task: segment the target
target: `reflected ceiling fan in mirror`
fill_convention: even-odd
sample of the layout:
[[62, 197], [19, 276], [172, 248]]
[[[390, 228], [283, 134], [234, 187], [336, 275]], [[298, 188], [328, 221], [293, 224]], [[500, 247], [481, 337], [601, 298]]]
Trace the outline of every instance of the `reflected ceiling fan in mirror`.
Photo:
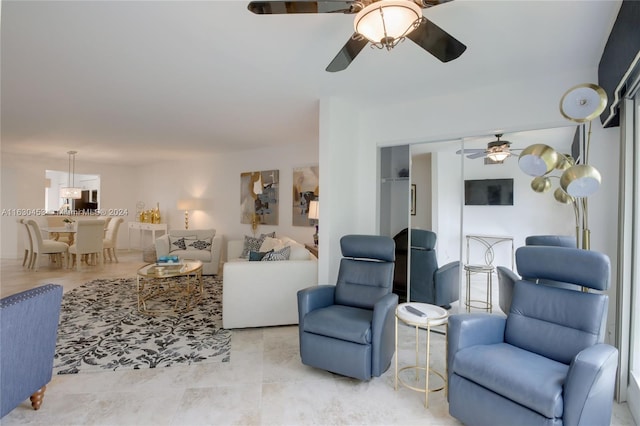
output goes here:
[[504, 135], [502, 134], [495, 134], [497, 140], [488, 143], [486, 149], [469, 149], [459, 150], [455, 153], [460, 154], [462, 153], [467, 154], [467, 158], [473, 159], [484, 158], [491, 161], [487, 162], [487, 164], [501, 164], [506, 159], [513, 155], [514, 151], [523, 151], [520, 149], [510, 149], [511, 142], [499, 139]]
[[422, 16], [421, 9], [438, 5], [452, 0], [354, 0], [350, 1], [332, 0], [310, 1], [298, 0], [300, 1], [251, 1], [247, 8], [252, 12], [259, 15], [278, 14], [329, 13], [357, 14], [354, 21], [354, 33], [325, 70], [335, 72], [345, 70], [368, 43], [373, 47], [390, 50], [398, 44], [408, 38], [442, 62], [448, 62], [457, 58], [466, 50], [466, 46], [432, 22]]

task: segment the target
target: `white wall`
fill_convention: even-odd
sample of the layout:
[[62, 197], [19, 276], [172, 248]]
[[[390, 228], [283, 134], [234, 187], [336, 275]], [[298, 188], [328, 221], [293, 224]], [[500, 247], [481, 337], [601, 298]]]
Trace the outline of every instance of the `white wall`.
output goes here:
[[[287, 235], [303, 243], [312, 243], [313, 227], [292, 226], [292, 175], [294, 167], [318, 164], [317, 143], [311, 142], [274, 149], [258, 150], [217, 155], [205, 153], [189, 161], [158, 163], [143, 167], [125, 167], [76, 161], [77, 173], [93, 173], [101, 175], [100, 209], [127, 209], [129, 213], [120, 229], [118, 247], [126, 248], [128, 244], [127, 222], [136, 220], [136, 203], [143, 200], [146, 209], [153, 208], [159, 203], [163, 223], [168, 223], [170, 229], [184, 229], [184, 212], [176, 209], [177, 200], [188, 196], [207, 199], [207, 210], [190, 212], [190, 228], [213, 227], [227, 239], [251, 235], [250, 225], [240, 223], [240, 172], [277, 169], [280, 173], [279, 226], [260, 226], [256, 232], [263, 233], [274, 231], [281, 235]], [[30, 157], [2, 153], [2, 176], [1, 209], [44, 209], [45, 169], [63, 170], [67, 160], [37, 159]], [[17, 258], [23, 249], [14, 217], [6, 215], [2, 217], [2, 258]], [[132, 234], [132, 245], [138, 245], [137, 234]], [[46, 221], [41, 217], [41, 224]]]
[[[597, 81], [597, 69], [589, 68], [521, 81], [506, 81], [500, 85], [479, 87], [473, 90], [456, 93], [455, 88], [446, 96], [415, 100], [400, 104], [379, 103], [363, 105], [345, 102], [321, 102], [320, 139], [320, 170], [331, 168], [331, 180], [320, 187], [331, 196], [329, 206], [322, 205], [322, 216], [331, 218], [332, 228], [324, 230], [330, 235], [320, 235], [324, 240], [337, 241], [341, 235], [355, 231], [374, 234], [378, 231], [375, 220], [371, 221], [378, 204], [378, 164], [376, 159], [379, 147], [443, 140], [495, 133], [499, 129], [506, 133], [518, 131], [566, 126], [567, 122], [560, 114], [558, 108], [559, 100], [568, 88], [580, 83]], [[616, 260], [616, 252], [617, 166], [617, 129], [602, 130], [596, 119], [593, 134], [591, 161], [605, 177], [601, 190], [590, 199], [590, 227], [592, 231], [592, 249], [607, 253], [614, 264]], [[331, 259], [321, 259], [319, 275], [335, 282], [340, 254], [335, 245], [320, 248]], [[342, 211], [363, 211], [360, 221], [350, 219], [344, 222], [352, 226], [333, 227], [333, 218], [339, 218]], [[322, 152], [345, 152], [338, 162]], [[452, 212], [439, 212], [434, 218], [442, 227], [445, 213], [452, 217]], [[359, 184], [355, 190], [349, 183], [354, 181]], [[612, 283], [617, 279], [613, 270]], [[340, 131], [343, 127], [348, 127], [348, 131]], [[356, 160], [358, 167], [352, 167]]]
[[[184, 198], [199, 198], [205, 200], [206, 210], [189, 212], [189, 229], [210, 228], [216, 229], [218, 235], [224, 235], [226, 242], [230, 239], [241, 239], [245, 235], [252, 235], [251, 224], [241, 224], [240, 197], [240, 174], [244, 172], [272, 170], [279, 170], [279, 224], [275, 226], [260, 225], [257, 230], [257, 234], [276, 231], [277, 235], [286, 235], [302, 243], [313, 243], [314, 227], [292, 226], [293, 182], [293, 168], [318, 164], [318, 156], [317, 143], [307, 142], [278, 148], [219, 154], [208, 153], [204, 152], [197, 158], [187, 161], [166, 162], [158, 163], [141, 168], [137, 184], [140, 201], [144, 201], [148, 209], [159, 203], [162, 221], [168, 223], [170, 229], [184, 229], [184, 211], [177, 210], [177, 200]], [[320, 170], [321, 179], [325, 172]], [[322, 183], [319, 188], [322, 194]]]
[[[24, 249], [16, 222], [17, 218], [12, 209], [31, 209], [41, 211], [45, 208], [45, 170], [64, 170], [67, 166], [68, 159], [54, 159], [39, 157], [19, 155], [2, 152], [1, 157], [1, 182], [0, 207], [3, 211], [0, 231], [1, 248], [0, 257], [5, 258], [17, 258]], [[101, 176], [100, 202], [100, 209], [105, 210], [115, 209], [120, 210], [128, 210], [128, 215], [124, 217], [125, 221], [134, 220], [135, 209], [137, 173], [135, 169], [121, 166], [84, 162], [79, 157], [76, 161], [76, 172], [82, 174], [97, 174]], [[119, 231], [118, 248], [126, 247], [126, 226], [122, 226]], [[43, 216], [33, 216], [43, 224], [47, 222]]]

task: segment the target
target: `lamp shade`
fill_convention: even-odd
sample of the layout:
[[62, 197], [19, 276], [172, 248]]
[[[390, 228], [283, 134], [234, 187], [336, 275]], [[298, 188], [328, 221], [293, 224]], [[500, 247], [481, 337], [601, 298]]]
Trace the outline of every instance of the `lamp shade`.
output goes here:
[[309, 202], [309, 207], [308, 218], [311, 219], [319, 219], [319, 201], [315, 200], [313, 200]]
[[499, 151], [497, 152], [491, 152], [487, 154], [487, 157], [493, 161], [497, 162], [501, 162], [503, 161], [511, 155], [510, 152], [503, 151]]
[[575, 200], [572, 197], [563, 190], [561, 188], [557, 188], [554, 192], [554, 198], [559, 202], [563, 204], [568, 204]]
[[595, 193], [599, 188], [601, 181], [601, 176], [599, 172], [595, 167], [585, 164], [572, 166], [563, 173], [560, 179], [560, 185], [565, 192], [571, 196], [578, 198], [587, 197]]
[[538, 176], [540, 177], [536, 177], [532, 180], [531, 185], [532, 190], [536, 192], [541, 193], [548, 191], [551, 187], [551, 181], [548, 177]]
[[554, 169], [558, 162], [558, 153], [550, 146], [543, 144], [534, 144], [524, 149], [519, 157], [519, 166], [522, 171], [528, 175], [533, 176], [542, 176], [548, 173]]
[[180, 210], [200, 210], [203, 208], [202, 201], [201, 199], [197, 199], [194, 198], [190, 199], [182, 199], [177, 202], [177, 209]]
[[374, 44], [381, 44], [387, 46], [388, 48], [392, 47], [397, 40], [404, 37], [417, 27], [413, 25], [418, 19], [422, 18], [421, 8], [415, 3], [409, 0], [381, 0], [372, 3], [359, 12], [356, 16], [354, 22], [355, 31]]
[[82, 190], [81, 188], [73, 187], [62, 187], [64, 188], [60, 188], [60, 197], [62, 198], [77, 199], [81, 199], [82, 197]]
[[560, 110], [562, 115], [569, 120], [579, 123], [590, 121], [597, 117], [603, 112], [606, 107], [607, 101], [607, 95], [603, 88], [597, 85], [589, 83], [585, 83], [570, 88], [562, 97], [560, 103]]
[[569, 168], [574, 165], [575, 165], [575, 160], [568, 154], [559, 154], [558, 159], [558, 161], [556, 165], [556, 169], [559, 170], [563, 171]]

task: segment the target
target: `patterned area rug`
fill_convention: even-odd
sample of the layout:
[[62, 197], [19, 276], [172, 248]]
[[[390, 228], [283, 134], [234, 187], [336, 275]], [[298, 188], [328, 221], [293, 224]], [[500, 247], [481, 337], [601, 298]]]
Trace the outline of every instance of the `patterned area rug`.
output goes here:
[[137, 311], [136, 283], [135, 278], [110, 280], [94, 280], [65, 294], [63, 299], [54, 366], [54, 374], [69, 374], [176, 366], [197, 363], [226, 362], [230, 360], [231, 331], [222, 328], [222, 282], [211, 277], [204, 277], [204, 297], [201, 303], [187, 313], [150, 316]]

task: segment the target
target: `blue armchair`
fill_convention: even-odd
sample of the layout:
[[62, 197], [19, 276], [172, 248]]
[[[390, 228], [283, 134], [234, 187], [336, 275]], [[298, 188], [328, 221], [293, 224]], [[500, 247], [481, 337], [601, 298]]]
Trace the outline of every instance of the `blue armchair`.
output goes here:
[[591, 251], [560, 247], [526, 246], [518, 249], [516, 255], [519, 272], [528, 279], [515, 282], [511, 307], [507, 317], [485, 314], [455, 315], [450, 317], [448, 339], [449, 413], [464, 423], [472, 425], [605, 425], [610, 423], [618, 350], [603, 343], [608, 305], [608, 295], [598, 292], [585, 292], [534, 283], [534, 278], [569, 283], [601, 291], [609, 289], [610, 263], [606, 255]]
[[321, 285], [298, 291], [300, 355], [303, 364], [362, 380], [369, 380], [373, 376], [379, 376], [389, 368], [395, 349], [394, 316], [399, 297], [391, 292], [394, 266], [394, 242], [390, 237], [359, 235], [349, 235], [341, 238], [340, 243], [343, 257], [341, 261], [336, 285]]
[[[435, 250], [436, 234], [432, 231], [416, 229], [411, 229], [410, 288], [410, 301], [432, 304], [449, 309], [452, 302], [457, 301], [459, 297], [460, 261], [454, 261], [439, 267]], [[408, 229], [404, 229], [394, 237], [396, 248], [396, 265], [394, 275], [394, 293], [398, 294], [401, 301], [406, 301], [407, 285], [407, 277]]]
[[48, 284], [3, 298], [0, 302], [0, 316], [1, 320], [0, 341], [0, 418], [4, 416], [28, 398], [30, 398], [32, 406], [36, 411], [40, 407], [47, 383], [51, 381], [62, 295], [62, 287], [58, 285]]
[[[496, 268], [498, 277], [499, 289], [499, 305], [502, 311], [506, 314], [509, 312], [512, 298], [513, 289], [515, 282], [519, 281], [520, 277], [515, 273], [506, 267], [500, 266]], [[548, 246], [576, 248], [576, 241], [575, 237], [560, 235], [533, 235], [526, 237], [525, 242], [526, 246]], [[578, 287], [571, 284], [547, 281], [543, 283], [560, 287], [577, 289]], [[539, 280], [538, 282], [544, 282]]]

